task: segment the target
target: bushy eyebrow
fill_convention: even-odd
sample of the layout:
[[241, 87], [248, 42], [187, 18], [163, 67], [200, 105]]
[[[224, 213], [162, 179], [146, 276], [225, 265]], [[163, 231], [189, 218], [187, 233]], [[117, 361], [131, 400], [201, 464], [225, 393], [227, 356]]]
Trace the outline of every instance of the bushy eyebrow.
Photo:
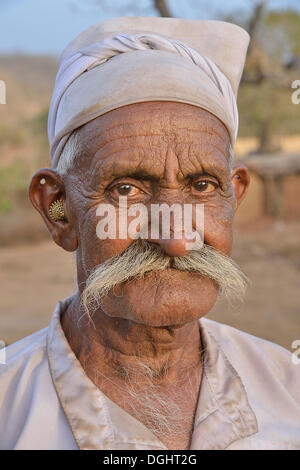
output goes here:
[[205, 176], [209, 177], [210, 176], [215, 176], [211, 174], [204, 170], [201, 172], [195, 172], [187, 174], [184, 178], [190, 180], [194, 180], [201, 177]]
[[139, 170], [134, 172], [130, 172], [125, 176], [127, 177], [135, 179], [143, 180], [153, 182], [159, 182], [161, 178], [159, 176], [151, 174], [151, 173], [145, 170]]

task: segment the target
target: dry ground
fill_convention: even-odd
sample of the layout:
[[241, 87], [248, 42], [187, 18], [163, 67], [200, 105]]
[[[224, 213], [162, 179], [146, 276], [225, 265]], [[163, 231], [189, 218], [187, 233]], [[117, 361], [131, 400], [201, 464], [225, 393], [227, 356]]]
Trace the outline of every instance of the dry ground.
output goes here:
[[[220, 304], [210, 313], [210, 317], [278, 343], [289, 349], [293, 340], [300, 339], [300, 224], [271, 223], [267, 221], [261, 221], [259, 225], [245, 231], [239, 229], [235, 236], [234, 257], [252, 282], [243, 305], [234, 308]], [[47, 325], [56, 302], [72, 293], [74, 289], [74, 256], [57, 247], [52, 241], [46, 241], [41, 243], [0, 248], [0, 338], [10, 343], [27, 335]]]

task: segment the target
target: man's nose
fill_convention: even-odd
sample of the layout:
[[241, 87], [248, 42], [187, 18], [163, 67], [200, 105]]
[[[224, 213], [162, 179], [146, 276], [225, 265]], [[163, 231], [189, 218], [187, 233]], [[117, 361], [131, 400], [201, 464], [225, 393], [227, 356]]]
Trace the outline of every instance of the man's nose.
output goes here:
[[160, 246], [164, 250], [167, 255], [177, 257], [181, 257], [186, 255], [190, 249], [190, 244], [191, 240], [186, 237], [184, 230], [180, 232], [171, 232], [169, 237], [165, 238], [162, 237], [158, 238], [152, 238], [150, 232], [148, 239], [149, 242], [154, 243]]

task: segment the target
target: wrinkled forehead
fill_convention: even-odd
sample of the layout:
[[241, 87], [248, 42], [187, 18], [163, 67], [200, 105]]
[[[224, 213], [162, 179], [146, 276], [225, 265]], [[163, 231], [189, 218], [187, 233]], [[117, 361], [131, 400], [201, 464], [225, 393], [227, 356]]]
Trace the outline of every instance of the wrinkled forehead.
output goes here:
[[154, 142], [156, 136], [158, 141], [173, 142], [197, 143], [212, 142], [217, 143], [227, 151], [230, 146], [230, 137], [226, 126], [215, 116], [206, 110], [187, 104], [171, 102], [145, 102], [125, 106], [109, 112], [89, 122], [77, 130], [78, 139], [89, 153], [93, 153], [99, 150], [104, 146], [113, 143], [123, 145], [127, 139], [139, 141], [144, 140], [148, 137]]
[[164, 166], [168, 151], [179, 159], [182, 166], [186, 168], [187, 173], [192, 172], [191, 162], [197, 154], [197, 166], [213, 165], [223, 171], [227, 166], [230, 159], [230, 137], [226, 128], [220, 120], [210, 113], [200, 108], [180, 103], [166, 102], [149, 102], [130, 105], [112, 111], [89, 122], [77, 131], [80, 144], [85, 150], [84, 155], [80, 160], [79, 165], [83, 171], [94, 171], [103, 175], [112, 169], [122, 175], [129, 171], [135, 172], [137, 168], [141, 171], [146, 169], [159, 174]]

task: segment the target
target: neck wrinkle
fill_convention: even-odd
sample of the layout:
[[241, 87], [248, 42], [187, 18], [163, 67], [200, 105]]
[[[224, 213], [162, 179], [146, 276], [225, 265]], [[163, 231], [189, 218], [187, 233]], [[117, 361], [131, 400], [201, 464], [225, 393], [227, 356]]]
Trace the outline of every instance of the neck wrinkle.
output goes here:
[[[133, 331], [135, 336], [128, 339], [129, 334], [123, 334], [115, 328], [116, 323], [120, 323], [120, 319], [111, 318], [106, 316], [107, 324], [111, 320], [110, 328], [95, 328], [91, 322], [83, 327], [78, 323], [79, 299], [77, 294], [68, 307], [61, 319], [62, 328], [71, 347], [88, 376], [93, 375], [93, 371], [100, 371], [105, 377], [122, 383], [129, 379], [138, 379], [142, 382], [144, 377], [148, 382], [150, 372], [154, 383], [169, 386], [171, 382], [175, 384], [190, 370], [197, 370], [197, 376], [202, 369], [201, 358], [201, 341], [198, 321], [185, 325], [181, 328], [163, 327], [144, 327], [144, 338], [141, 342], [141, 325], [134, 324], [133, 329], [137, 326], [137, 331]], [[159, 334], [160, 330], [169, 341], [171, 334], [174, 338], [173, 342], [160, 341]], [[176, 342], [178, 335], [182, 334], [183, 327], [186, 329], [184, 338]], [[124, 321], [133, 324], [128, 320]]]

